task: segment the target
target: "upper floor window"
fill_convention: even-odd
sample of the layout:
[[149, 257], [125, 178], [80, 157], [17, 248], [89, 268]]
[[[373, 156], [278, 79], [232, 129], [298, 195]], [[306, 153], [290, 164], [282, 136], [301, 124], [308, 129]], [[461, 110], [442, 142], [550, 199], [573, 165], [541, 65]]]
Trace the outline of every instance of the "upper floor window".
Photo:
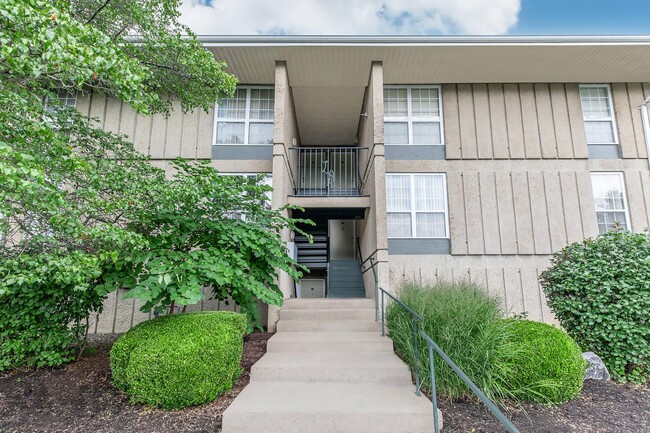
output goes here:
[[446, 174], [400, 174], [386, 174], [386, 193], [388, 238], [449, 238]]
[[[75, 108], [77, 105], [77, 90], [61, 89], [57, 89], [52, 92], [56, 97], [59, 102], [59, 104]], [[45, 110], [52, 110], [53, 105], [48, 103], [51, 98], [49, 95], [45, 99]]]
[[384, 141], [386, 145], [402, 144], [425, 145], [439, 145], [443, 144], [442, 110], [440, 92], [440, 86], [385, 86], [384, 91]]
[[221, 104], [217, 104], [216, 113], [215, 144], [247, 144], [256, 145], [273, 143], [274, 109], [274, 89], [257, 87], [253, 88], [243, 88], [239, 87], [231, 98], [223, 98]]
[[580, 92], [587, 144], [618, 144], [610, 87], [606, 84], [600, 84], [596, 85], [590, 84], [588, 85], [580, 85]]
[[593, 192], [599, 233], [603, 234], [617, 227], [617, 226], [624, 230], [629, 230], [629, 217], [624, 184], [623, 173], [619, 172], [595, 172], [591, 174]]

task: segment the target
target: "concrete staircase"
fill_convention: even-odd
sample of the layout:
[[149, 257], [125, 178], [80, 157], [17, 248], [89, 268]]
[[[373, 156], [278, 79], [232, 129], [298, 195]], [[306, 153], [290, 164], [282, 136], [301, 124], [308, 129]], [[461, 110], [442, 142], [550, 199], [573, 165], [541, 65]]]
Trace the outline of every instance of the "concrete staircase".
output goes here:
[[426, 397], [416, 397], [409, 368], [394, 354], [391, 339], [380, 335], [380, 324], [374, 321], [374, 301], [369, 299], [290, 299], [281, 310], [276, 334], [268, 341], [267, 352], [252, 368], [250, 383], [224, 413], [222, 433], [402, 433], [433, 433], [432, 404]]

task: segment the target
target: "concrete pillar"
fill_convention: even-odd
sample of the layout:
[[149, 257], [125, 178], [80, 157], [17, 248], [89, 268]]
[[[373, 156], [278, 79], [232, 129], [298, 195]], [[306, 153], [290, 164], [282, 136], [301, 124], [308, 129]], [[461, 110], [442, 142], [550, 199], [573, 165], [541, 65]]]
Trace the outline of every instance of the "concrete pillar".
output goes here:
[[[288, 203], [288, 196], [293, 194], [293, 186], [292, 165], [293, 153], [290, 148], [298, 145], [299, 139], [296, 119], [291, 92], [286, 62], [280, 61], [276, 63], [275, 82], [274, 129], [274, 140], [272, 170], [273, 181], [272, 208], [279, 209]], [[292, 297], [294, 289], [293, 279], [286, 273], [281, 271], [277, 281], [285, 299]], [[279, 308], [269, 305], [268, 316], [268, 330], [274, 333], [279, 317]], [[291, 242], [291, 230], [285, 229], [281, 234], [283, 242]], [[288, 216], [288, 212], [284, 210], [285, 216]]]

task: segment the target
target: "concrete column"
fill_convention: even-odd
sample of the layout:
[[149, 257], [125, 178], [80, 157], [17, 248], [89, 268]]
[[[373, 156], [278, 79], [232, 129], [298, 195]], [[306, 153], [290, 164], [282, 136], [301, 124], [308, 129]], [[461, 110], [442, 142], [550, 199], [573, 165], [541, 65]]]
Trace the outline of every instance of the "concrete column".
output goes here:
[[[272, 170], [273, 181], [272, 208], [279, 209], [288, 203], [288, 196], [293, 194], [292, 172], [293, 166], [292, 162], [293, 154], [290, 148], [299, 143], [299, 139], [296, 119], [291, 92], [286, 62], [279, 60], [276, 64], [275, 79], [274, 132], [274, 140]], [[285, 299], [293, 296], [294, 285], [290, 276], [285, 272], [280, 271], [278, 279], [278, 284], [283, 293]], [[279, 317], [279, 308], [269, 305], [268, 318], [268, 330], [274, 333]], [[283, 242], [291, 242], [291, 230], [285, 229], [281, 234]], [[284, 211], [287, 217], [289, 212]]]

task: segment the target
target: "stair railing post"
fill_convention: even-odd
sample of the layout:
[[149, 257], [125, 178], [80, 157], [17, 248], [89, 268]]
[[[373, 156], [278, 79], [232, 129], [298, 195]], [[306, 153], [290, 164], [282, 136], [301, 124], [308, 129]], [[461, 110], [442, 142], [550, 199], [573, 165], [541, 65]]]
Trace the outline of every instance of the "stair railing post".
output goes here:
[[384, 293], [382, 289], [381, 297], [381, 301], [382, 317], [382, 328], [381, 326], [382, 332], [382, 336], [385, 336], [385, 310], [384, 305], [385, 307]]
[[418, 340], [419, 336], [418, 330], [417, 319], [413, 316], [413, 330], [414, 334], [413, 337], [415, 354], [414, 352], [415, 364], [415, 368], [416, 390], [416, 395], [419, 396], [421, 395], [420, 388], [420, 380], [419, 359], [419, 355]]
[[433, 350], [432, 345], [428, 342], [429, 364], [431, 380], [431, 387], [433, 411], [434, 425], [434, 432], [439, 433], [439, 427], [438, 414], [437, 401], [435, 379], [435, 372], [434, 365]]

